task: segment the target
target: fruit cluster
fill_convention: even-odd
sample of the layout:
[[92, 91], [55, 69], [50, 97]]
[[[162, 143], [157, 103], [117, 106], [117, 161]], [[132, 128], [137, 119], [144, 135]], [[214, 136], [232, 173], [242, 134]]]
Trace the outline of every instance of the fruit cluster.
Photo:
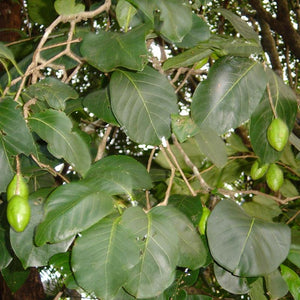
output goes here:
[[15, 231], [20, 232], [24, 231], [29, 222], [30, 218], [30, 206], [28, 200], [29, 191], [27, 184], [21, 174], [16, 174], [13, 178], [9, 184], [7, 188], [7, 199], [8, 203], [7, 210], [7, 219], [10, 225]]

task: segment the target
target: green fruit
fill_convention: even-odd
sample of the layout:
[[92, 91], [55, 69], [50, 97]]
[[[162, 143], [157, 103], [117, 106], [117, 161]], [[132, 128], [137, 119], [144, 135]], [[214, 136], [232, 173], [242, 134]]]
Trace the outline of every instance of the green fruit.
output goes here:
[[210, 210], [206, 207], [204, 206], [202, 211], [202, 215], [199, 222], [198, 227], [200, 234], [204, 235], [205, 233], [207, 220], [210, 214]]
[[8, 203], [7, 210], [7, 219], [10, 225], [15, 231], [20, 232], [24, 231], [24, 230], [28, 224], [30, 219], [30, 206], [28, 200], [21, 197], [17, 195], [16, 195], [12, 197]]
[[29, 191], [27, 184], [21, 174], [16, 174], [13, 178], [9, 184], [7, 188], [7, 200], [10, 201], [13, 196], [17, 195], [27, 200], [28, 199]]
[[284, 177], [283, 172], [275, 163], [273, 164], [271, 164], [268, 171], [266, 175], [266, 180], [267, 184], [271, 190], [275, 191], [275, 192], [279, 190], [282, 185], [284, 181]]
[[256, 160], [253, 164], [251, 168], [250, 174], [253, 180], [256, 180], [262, 178], [267, 171], [269, 166], [269, 164], [264, 164], [260, 166], [260, 164], [258, 160]]
[[267, 138], [271, 146], [278, 151], [282, 151], [286, 144], [288, 140], [289, 136], [289, 130], [286, 124], [282, 119], [278, 118], [275, 118], [271, 123], [268, 128], [267, 133]]

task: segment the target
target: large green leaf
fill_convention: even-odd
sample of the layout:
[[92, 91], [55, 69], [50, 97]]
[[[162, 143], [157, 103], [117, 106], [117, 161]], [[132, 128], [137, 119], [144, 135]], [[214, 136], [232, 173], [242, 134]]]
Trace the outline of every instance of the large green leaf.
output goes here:
[[266, 87], [266, 78], [263, 66], [256, 62], [247, 58], [237, 57], [225, 57], [216, 61], [216, 62], [210, 70], [208, 75], [208, 79], [202, 82], [197, 88], [193, 96], [193, 100], [191, 108], [192, 116], [194, 120], [199, 126], [212, 128], [219, 134], [223, 134], [230, 129], [238, 127], [239, 125], [248, 120], [255, 109], [261, 98]]
[[124, 128], [127, 135], [135, 142], [154, 145], [160, 144], [162, 137], [169, 138], [170, 134], [171, 114], [177, 113], [177, 105], [175, 93], [168, 80], [161, 74], [157, 71], [147, 66], [143, 72], [134, 73], [120, 70], [113, 73], [110, 84], [111, 103], [113, 111], [118, 121]]
[[90, 227], [113, 211], [113, 199], [108, 195], [95, 186], [88, 185], [83, 182], [74, 182], [69, 184], [61, 186], [51, 193], [44, 206], [45, 213], [44, 218], [37, 228], [36, 232], [35, 241], [38, 246], [45, 244], [46, 242], [55, 243], [66, 239], [73, 236], [82, 231]]
[[287, 256], [289, 251], [291, 236], [289, 227], [285, 224], [273, 223], [251, 217], [245, 213], [241, 207], [232, 200], [224, 200], [219, 202], [212, 212], [208, 220], [207, 227], [207, 234], [209, 246], [212, 255], [216, 262], [235, 275], [247, 277], [252, 277], [270, 273], [276, 269], [283, 261]]
[[54, 6], [56, 11], [61, 15], [70, 15], [80, 13], [84, 11], [85, 10], [85, 6], [84, 5], [80, 3], [76, 4], [75, 0], [56, 0]]
[[134, 207], [126, 210], [122, 217], [122, 222], [134, 235], [140, 243], [140, 260], [138, 264], [134, 266], [130, 273], [129, 280], [125, 286], [126, 291], [138, 298], [147, 298], [154, 297], [162, 293], [173, 282], [175, 275], [175, 269], [179, 258], [178, 247], [179, 238], [172, 224], [169, 219], [168, 213], [159, 213], [160, 209], [165, 211], [163, 207], [159, 207], [154, 211], [149, 212], [148, 214], [144, 213], [142, 209], [138, 207]]
[[34, 131], [44, 140], [48, 143], [48, 149], [51, 154], [58, 158], [64, 158], [76, 171], [82, 175], [88, 170], [91, 163], [91, 158], [87, 144], [84, 141], [78, 134], [72, 131], [72, 122], [63, 112], [52, 110], [48, 110], [34, 115], [29, 118], [29, 124]]
[[203, 128], [199, 130], [199, 131], [194, 137], [196, 141], [201, 152], [213, 163], [219, 168], [220, 168], [224, 167], [227, 162], [227, 156], [225, 144], [223, 141], [212, 128]]
[[47, 102], [50, 107], [59, 110], [65, 110], [65, 101], [69, 99], [75, 99], [79, 97], [76, 91], [68, 85], [55, 78], [52, 77], [48, 77], [30, 86], [26, 91], [31, 97], [36, 98], [41, 101]]
[[288, 257], [289, 260], [299, 268], [300, 268], [300, 230], [296, 228], [293, 228], [292, 231], [292, 241], [289, 254]]
[[216, 9], [216, 11], [221, 13], [226, 19], [228, 19], [236, 30], [238, 32], [246, 39], [253, 40], [258, 44], [259, 44], [259, 38], [258, 34], [252, 27], [248, 25], [246, 21], [243, 20], [238, 16], [232, 12], [226, 9], [222, 8], [220, 8]]
[[33, 237], [35, 232], [35, 228], [40, 222], [43, 216], [43, 205], [46, 197], [51, 190], [49, 189], [42, 189], [32, 194], [31, 194], [29, 198], [29, 202], [31, 210], [31, 216], [30, 221], [28, 225], [24, 231], [20, 233], [10, 229], [10, 237], [11, 245], [15, 253], [20, 260], [25, 270], [28, 267], [38, 267], [42, 266], [47, 265], [49, 258], [55, 254], [60, 252], [64, 252], [68, 249], [72, 242], [73, 238], [68, 239], [56, 244], [46, 244], [38, 248], [34, 243]]
[[99, 118], [105, 121], [105, 122], [113, 124], [118, 126], [118, 123], [114, 116], [112, 112], [109, 98], [108, 93], [108, 89], [99, 89], [101, 90], [97, 90], [90, 93], [86, 96], [85, 97], [83, 101], [83, 105], [88, 108], [89, 112], [93, 113], [94, 114]]
[[113, 219], [109, 218], [104, 218], [92, 227], [82, 233], [81, 237], [77, 238], [75, 245], [72, 251], [72, 268], [75, 274], [76, 279], [81, 287], [89, 291], [93, 292], [102, 299], [111, 299], [129, 279], [131, 269], [138, 263], [140, 254], [138, 246], [134, 236], [123, 226], [119, 224], [120, 218]]
[[186, 141], [189, 138], [195, 135], [199, 132], [199, 128], [189, 116], [173, 115], [171, 116], [172, 122], [172, 131], [176, 136], [179, 142], [182, 143]]
[[239, 277], [234, 275], [226, 270], [215, 263], [214, 266], [214, 273], [218, 282], [221, 286], [224, 289], [234, 294], [245, 294], [249, 292], [250, 288], [248, 284], [247, 279], [244, 277]]
[[119, 25], [124, 28], [124, 29], [126, 33], [130, 25], [130, 23], [133, 17], [137, 12], [137, 11], [133, 5], [131, 5], [128, 1], [124, 0], [119, 0], [116, 7], [116, 15]]
[[31, 134], [21, 113], [21, 109], [18, 107], [16, 102], [9, 98], [4, 98], [0, 104], [0, 163], [1, 167], [0, 188], [0, 192], [4, 192], [8, 184], [12, 178], [14, 173], [13, 171], [14, 161], [13, 156], [22, 153], [28, 155], [31, 153], [35, 153], [36, 149], [35, 148], [33, 139]]
[[145, 167], [140, 163], [134, 159], [128, 156], [122, 155], [116, 156], [112, 155], [104, 158], [100, 160], [93, 164], [87, 173], [84, 181], [91, 185], [91, 186], [96, 185], [99, 189], [104, 191], [109, 194], [126, 194], [131, 195], [134, 189], [150, 189], [152, 186], [151, 178]]
[[[0, 254], [1, 252], [0, 261], [0, 271], [8, 266], [9, 264], [12, 260], [13, 259], [12, 254], [9, 247], [9, 243], [8, 230], [5, 229], [1, 223], [0, 228]], [[3, 218], [6, 218], [6, 212], [5, 214], [6, 208], [3, 203], [0, 206], [0, 211], [1, 211], [0, 216], [1, 220]]]
[[129, 69], [142, 71], [147, 61], [147, 51], [145, 43], [145, 36], [149, 29], [145, 24], [125, 33], [101, 31], [96, 34], [92, 33], [87, 34], [83, 39], [81, 47], [81, 52], [89, 64], [104, 72], [109, 72], [118, 67], [123, 67]]
[[249, 294], [250, 298], [253, 300], [266, 300], [270, 299], [266, 297], [264, 287], [264, 282], [262, 277], [259, 277], [258, 279], [253, 282], [250, 286], [251, 288]]
[[[277, 161], [282, 153], [277, 151], [268, 143], [266, 131], [274, 117], [270, 104], [268, 92], [265, 92], [263, 99], [251, 116], [250, 131], [250, 137], [252, 146], [254, 151], [260, 158], [263, 163], [271, 163]], [[283, 81], [276, 73], [267, 68], [267, 72], [269, 83], [272, 100], [278, 116], [284, 121], [285, 121], [290, 131], [294, 128], [294, 124], [297, 112], [297, 102], [296, 97], [292, 89], [287, 85]]]

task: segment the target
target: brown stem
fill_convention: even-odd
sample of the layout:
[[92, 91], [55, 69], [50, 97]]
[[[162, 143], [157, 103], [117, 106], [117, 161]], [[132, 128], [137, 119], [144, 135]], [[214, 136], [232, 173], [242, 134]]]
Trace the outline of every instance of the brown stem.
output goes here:
[[102, 140], [99, 145], [98, 148], [97, 154], [94, 161], [96, 162], [102, 158], [104, 154], [107, 141], [113, 127], [112, 125], [109, 125], [106, 130], [102, 139]]

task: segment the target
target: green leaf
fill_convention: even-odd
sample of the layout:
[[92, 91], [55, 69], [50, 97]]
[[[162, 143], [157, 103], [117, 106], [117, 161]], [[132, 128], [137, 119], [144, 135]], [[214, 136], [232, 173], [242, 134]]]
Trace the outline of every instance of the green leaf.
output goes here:
[[288, 257], [289, 261], [290, 261], [294, 264], [299, 268], [300, 268], [300, 230], [295, 228], [292, 228], [292, 240]]
[[139, 207], [128, 208], [123, 214], [121, 223], [131, 231], [140, 243], [140, 260], [138, 264], [134, 266], [130, 273], [129, 279], [124, 288], [131, 294], [138, 298], [148, 298], [157, 296], [169, 286], [171, 285], [175, 277], [175, 269], [179, 258], [178, 247], [179, 238], [168, 215], [164, 207], [158, 207], [147, 214]]
[[240, 136], [234, 133], [232, 133], [226, 140], [227, 154], [228, 156], [240, 152], [249, 152], [249, 150], [245, 145], [242, 140]]
[[75, 280], [74, 275], [71, 269], [71, 253], [69, 250], [68, 252], [55, 254], [55, 255], [51, 257], [49, 261], [49, 265], [53, 265], [54, 266], [56, 270], [58, 270], [61, 275], [63, 275], [63, 284], [69, 289], [78, 289], [78, 285]]
[[176, 136], [179, 142], [182, 143], [186, 141], [189, 138], [195, 135], [199, 130], [198, 126], [197, 126], [189, 116], [173, 115], [171, 115], [172, 125], [172, 131]]
[[[278, 160], [281, 154], [282, 153], [277, 151], [268, 143], [266, 132], [274, 116], [270, 105], [268, 93], [265, 92], [263, 99], [251, 116], [250, 129], [250, 137], [252, 146], [254, 151], [259, 157], [262, 163], [272, 163]], [[286, 123], [290, 131], [291, 131], [294, 126], [295, 119], [297, 111], [297, 104], [296, 97], [292, 89], [284, 83], [282, 79], [271, 70], [267, 68], [267, 72], [272, 100], [278, 116], [280, 118]]]
[[86, 96], [85, 97], [83, 101], [83, 105], [88, 108], [89, 112], [93, 113], [94, 114], [99, 118], [103, 120], [108, 123], [118, 126], [118, 123], [114, 116], [112, 112], [109, 98], [107, 89], [100, 89], [102, 90], [97, 90], [90, 93]]
[[113, 199], [108, 195], [102, 191], [96, 186], [85, 184], [83, 182], [74, 182], [61, 186], [51, 193], [44, 206], [45, 215], [42, 221], [38, 226], [36, 230], [35, 243], [39, 246], [43, 245], [47, 242], [54, 243], [65, 240], [90, 227], [113, 211]]
[[282, 265], [280, 266], [283, 279], [285, 280], [288, 286], [290, 292], [295, 300], [298, 300], [300, 296], [300, 278], [297, 273], [288, 267], [284, 265]]
[[199, 84], [193, 96], [193, 100], [191, 108], [192, 117], [197, 124], [203, 128], [212, 128], [219, 134], [223, 134], [230, 129], [237, 127], [249, 119], [252, 113], [255, 109], [261, 98], [266, 87], [266, 78], [263, 66], [256, 62], [246, 58], [236, 57], [225, 57], [216, 61], [216, 62], [210, 70], [208, 75], [208, 79]]
[[190, 48], [195, 46], [200, 42], [208, 40], [210, 38], [210, 34], [209, 27], [205, 21], [200, 17], [199, 18], [196, 14], [192, 14], [192, 27], [190, 31], [186, 34], [181, 42], [177, 43], [176, 44], [177, 47], [182, 48]]
[[280, 208], [276, 202], [272, 199], [262, 196], [253, 196], [252, 201], [243, 203], [242, 207], [248, 215], [268, 221], [272, 221], [273, 219], [274, 218], [281, 214], [282, 212]]
[[71, 244], [74, 238], [69, 239], [57, 244], [46, 244], [38, 248], [34, 243], [34, 238], [35, 228], [40, 222], [43, 216], [43, 208], [44, 200], [51, 190], [49, 189], [41, 189], [36, 192], [30, 195], [29, 200], [31, 211], [31, 216], [29, 224], [23, 232], [19, 233], [11, 229], [10, 232], [10, 237], [11, 245], [15, 253], [20, 260], [24, 268], [25, 269], [29, 267], [38, 267], [43, 266], [47, 264], [51, 256], [59, 252], [63, 252], [67, 250]]
[[99, 31], [97, 34], [93, 33], [89, 33], [84, 36], [81, 46], [81, 52], [89, 64], [90, 64], [101, 71], [106, 72], [110, 72], [119, 67], [123, 67], [128, 69], [142, 71], [147, 61], [147, 51], [145, 43], [145, 37], [150, 28], [145, 25], [141, 25], [126, 33]]
[[112, 155], [101, 159], [92, 165], [85, 177], [84, 183], [85, 182], [92, 186], [96, 185], [98, 189], [104, 191], [109, 194], [126, 194], [131, 195], [134, 189], [149, 189], [152, 187], [152, 183], [151, 178], [145, 167], [140, 163], [131, 157], [123, 155], [116, 156]]
[[215, 131], [209, 128], [202, 128], [194, 137], [196, 141], [201, 152], [213, 163], [219, 168], [220, 168], [224, 167], [227, 162], [227, 154], [225, 144], [221, 138], [219, 137]]
[[46, 102], [51, 107], [57, 110], [65, 110], [65, 101], [69, 99], [77, 99], [78, 95], [76, 91], [68, 85], [55, 78], [51, 77], [48, 77], [40, 81], [35, 84], [29, 86], [29, 88], [25, 91], [33, 98], [37, 98], [38, 100]]
[[284, 260], [288, 254], [291, 239], [289, 227], [285, 224], [273, 223], [251, 217], [245, 213], [241, 207], [232, 200], [224, 200], [219, 202], [212, 212], [208, 220], [207, 227], [207, 234], [209, 246], [212, 255], [216, 262], [235, 275], [247, 277], [254, 277], [273, 272]]
[[105, 218], [92, 227], [82, 233], [81, 237], [77, 239], [72, 251], [72, 267], [77, 281], [84, 289], [93, 292], [102, 299], [111, 299], [129, 279], [131, 269], [138, 263], [140, 254], [139, 249], [134, 236], [121, 224], [119, 224], [120, 218], [113, 219]]
[[[191, 9], [180, 0], [173, 0], [167, 1], [153, 0], [149, 1], [141, 0], [130, 0], [130, 2], [140, 9], [155, 26], [158, 32], [162, 34], [164, 37], [172, 42], [181, 42], [185, 35], [191, 30], [192, 26], [192, 13]], [[154, 24], [156, 20], [158, 24]]]
[[135, 7], [125, 0], [119, 0], [116, 7], [116, 15], [119, 25], [124, 28], [125, 32], [127, 32], [130, 25], [130, 23], [133, 17], [137, 12], [138, 11], [134, 8]]
[[4, 98], [0, 104], [0, 163], [1, 167], [0, 188], [0, 192], [4, 192], [8, 184], [11, 180], [14, 174], [13, 170], [14, 168], [14, 160], [13, 156], [22, 153], [28, 155], [36, 152], [33, 139], [31, 134], [21, 113], [21, 109], [18, 107], [16, 102], [9, 98]]
[[227, 9], [219, 8], [215, 10], [221, 13], [225, 18], [229, 20], [237, 32], [239, 32], [245, 39], [250, 40], [254, 40], [258, 44], [260, 43], [258, 34], [254, 30], [254, 29], [238, 16]]
[[265, 294], [264, 288], [264, 284], [263, 279], [264, 278], [260, 277], [251, 284], [251, 288], [249, 293], [251, 300], [268, 300], [268, 299]]
[[249, 292], [250, 288], [248, 284], [247, 279], [244, 277], [239, 277], [234, 275], [226, 270], [215, 263], [214, 264], [214, 273], [219, 284], [220, 284], [222, 288], [228, 291], [233, 294], [245, 294]]
[[[0, 261], [0, 271], [8, 266], [9, 264], [12, 260], [13, 259], [10, 252], [9, 245], [9, 241], [8, 243], [9, 238], [7, 233], [8, 231], [0, 225], [0, 254], [1, 252]], [[5, 209], [4, 204], [1, 204], [0, 206], [0, 210], [4, 210]], [[4, 212], [3, 214], [6, 218], [6, 214]]]
[[30, 271], [30, 269], [24, 270], [20, 262], [16, 259], [15, 259], [9, 264], [10, 265], [1, 271], [3, 278], [5, 282], [9, 288], [10, 291], [14, 293], [24, 284], [29, 275]]
[[267, 293], [270, 297], [271, 300], [280, 299], [284, 297], [288, 292], [288, 287], [285, 281], [278, 270], [277, 269], [274, 271], [264, 276], [266, 285]]
[[47, 26], [51, 24], [57, 16], [57, 14], [54, 8], [54, 0], [28, 0], [27, 3], [28, 7], [28, 11], [30, 19], [35, 23], [39, 23], [38, 24]]
[[85, 174], [91, 163], [91, 157], [87, 145], [79, 135], [72, 131], [72, 122], [63, 112], [52, 110], [48, 110], [34, 115], [28, 118], [30, 127], [44, 140], [48, 143], [48, 149], [51, 154], [58, 158], [63, 158], [81, 175]]
[[194, 196], [182, 195], [171, 195], [169, 199], [169, 205], [171, 205], [175, 207], [186, 215], [194, 225], [195, 226], [197, 226], [200, 220], [202, 213], [202, 206], [201, 201], [199, 196], [193, 197]]
[[110, 84], [111, 103], [113, 112], [128, 136], [135, 142], [153, 145], [161, 144], [161, 140], [164, 136], [167, 140], [171, 133], [170, 129], [171, 119], [171, 114], [177, 113], [177, 103], [175, 93], [168, 80], [161, 74], [157, 71], [147, 66], [143, 72], [129, 72], [120, 70], [113, 73]]
[[59, 15], [68, 15], [77, 14], [82, 12], [85, 10], [85, 6], [82, 4], [76, 4], [75, 0], [56, 0], [54, 4], [55, 9]]

